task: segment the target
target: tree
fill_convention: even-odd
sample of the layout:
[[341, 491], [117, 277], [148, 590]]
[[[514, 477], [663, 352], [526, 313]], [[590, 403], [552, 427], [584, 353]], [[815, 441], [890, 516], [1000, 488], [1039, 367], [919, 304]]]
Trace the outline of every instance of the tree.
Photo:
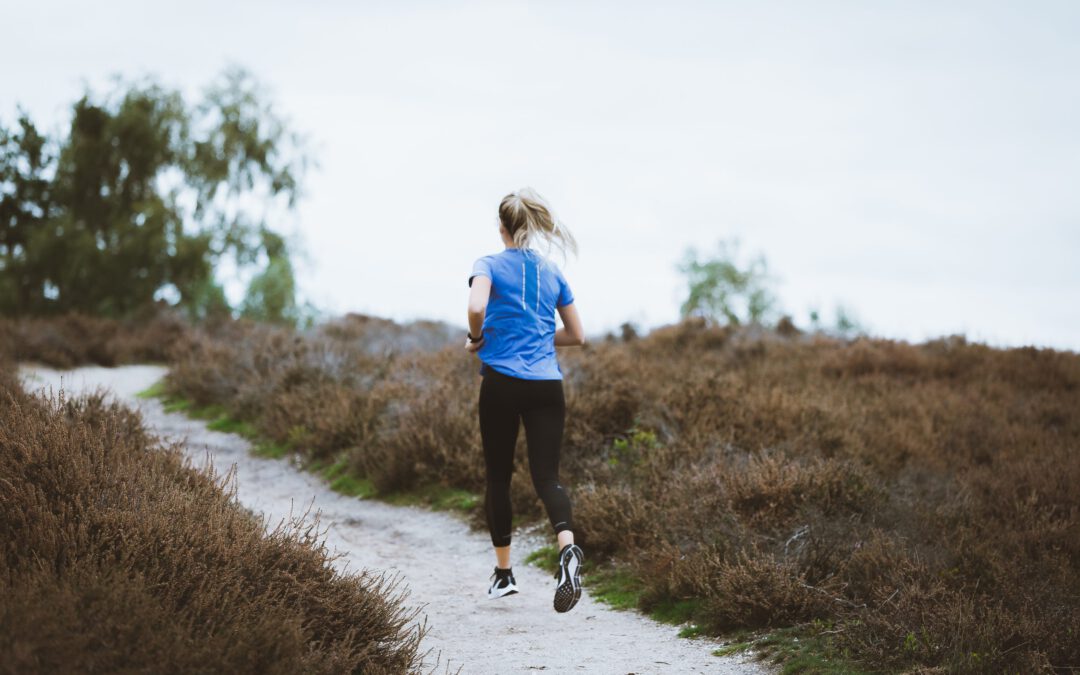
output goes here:
[[[170, 298], [198, 318], [230, 311], [216, 273], [220, 262], [231, 257], [237, 269], [246, 269], [267, 256], [268, 215], [276, 209], [290, 210], [295, 207], [307, 162], [302, 143], [272, 111], [255, 79], [241, 68], [229, 68], [206, 89], [201, 102], [189, 106], [180, 94], [149, 80], [128, 83], [118, 80], [114, 92], [101, 98], [88, 91], [74, 106], [69, 132], [54, 155], [45, 152], [29, 120], [20, 119], [21, 133], [0, 133], [0, 185], [4, 267], [0, 269], [0, 311], [16, 314], [37, 314], [76, 309], [102, 315], [123, 316], [159, 298]], [[280, 246], [273, 257], [287, 260], [287, 252]], [[254, 215], [251, 204], [263, 207]]]
[[717, 252], [711, 257], [703, 259], [693, 247], [687, 250], [678, 268], [686, 277], [688, 286], [688, 297], [679, 310], [682, 317], [700, 316], [713, 323], [725, 323], [735, 325], [746, 323], [766, 323], [772, 321], [775, 314], [776, 298], [769, 286], [770, 280], [764, 256], [758, 255], [743, 266], [738, 259], [739, 243], [737, 239], [718, 241]]
[[833, 332], [840, 337], [849, 338], [861, 334], [866, 335], [865, 328], [850, 309], [840, 304], [836, 304], [836, 317]]
[[301, 317], [296, 302], [295, 279], [292, 265], [286, 251], [284, 240], [277, 234], [266, 231], [264, 248], [267, 256], [267, 263], [265, 269], [251, 280], [241, 308], [241, 316], [260, 321], [295, 326]]
[[12, 130], [0, 126], [0, 309], [28, 305], [33, 285], [33, 275], [28, 249], [28, 243], [32, 233], [50, 219], [52, 212], [52, 202], [50, 172], [55, 160], [54, 151], [47, 138], [40, 134], [27, 115], [20, 111], [16, 129]]
[[822, 323], [821, 313], [817, 307], [809, 308], [809, 317], [811, 329], [815, 332], [828, 334], [843, 338], [849, 338], [859, 335], [865, 335], [867, 330], [857, 318], [851, 309], [840, 303], [835, 303], [834, 322], [831, 327], [827, 327]]

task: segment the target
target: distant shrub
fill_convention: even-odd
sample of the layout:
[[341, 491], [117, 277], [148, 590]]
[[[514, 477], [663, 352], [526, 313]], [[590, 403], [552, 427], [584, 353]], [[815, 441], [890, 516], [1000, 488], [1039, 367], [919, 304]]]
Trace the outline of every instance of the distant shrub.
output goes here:
[[704, 258], [695, 248], [688, 249], [677, 268], [687, 278], [687, 297], [680, 309], [682, 318], [701, 317], [715, 323], [737, 325], [748, 323], [771, 323], [777, 302], [775, 295], [771, 288], [766, 261], [761, 254], [744, 264], [739, 259], [738, 250], [740, 246], [738, 239], [718, 241], [716, 253]]
[[167, 362], [169, 348], [189, 331], [189, 324], [176, 309], [157, 308], [125, 320], [102, 318], [74, 312], [53, 317], [0, 318], [0, 352], [13, 360], [35, 362], [62, 369], [87, 364], [110, 366], [126, 363]]

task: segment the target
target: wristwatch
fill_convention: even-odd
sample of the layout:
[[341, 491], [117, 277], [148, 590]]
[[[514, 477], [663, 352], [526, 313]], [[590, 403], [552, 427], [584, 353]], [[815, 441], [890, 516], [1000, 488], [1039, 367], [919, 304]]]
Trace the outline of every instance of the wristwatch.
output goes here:
[[477, 338], [474, 338], [471, 334], [471, 332], [467, 332], [467, 337], [470, 343], [474, 344], [478, 342], [482, 339], [482, 336]]

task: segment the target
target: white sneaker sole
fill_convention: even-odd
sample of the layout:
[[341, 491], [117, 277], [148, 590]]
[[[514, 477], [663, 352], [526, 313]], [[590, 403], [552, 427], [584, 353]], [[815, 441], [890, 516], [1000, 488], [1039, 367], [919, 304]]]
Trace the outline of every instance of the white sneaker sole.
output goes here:
[[576, 605], [581, 595], [580, 570], [582, 558], [579, 548], [573, 545], [564, 555], [560, 563], [559, 574], [553, 602], [554, 609], [558, 612], [563, 613], [568, 611]]
[[518, 591], [516, 584], [511, 584], [503, 588], [489, 588], [487, 595], [489, 599], [495, 599], [519, 592]]

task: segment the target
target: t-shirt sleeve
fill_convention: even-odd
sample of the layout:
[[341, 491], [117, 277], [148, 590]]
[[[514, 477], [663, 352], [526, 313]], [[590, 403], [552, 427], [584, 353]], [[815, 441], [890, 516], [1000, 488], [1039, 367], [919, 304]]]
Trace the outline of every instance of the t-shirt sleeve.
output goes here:
[[574, 296], [568, 283], [561, 272], [558, 274], [559, 286], [559, 295], [556, 304], [557, 308], [568, 305], [574, 302]]
[[473, 278], [479, 275], [487, 276], [490, 280], [492, 277], [491, 265], [487, 257], [482, 257], [475, 261], [470, 275], [468, 280], [468, 284], [471, 288]]

